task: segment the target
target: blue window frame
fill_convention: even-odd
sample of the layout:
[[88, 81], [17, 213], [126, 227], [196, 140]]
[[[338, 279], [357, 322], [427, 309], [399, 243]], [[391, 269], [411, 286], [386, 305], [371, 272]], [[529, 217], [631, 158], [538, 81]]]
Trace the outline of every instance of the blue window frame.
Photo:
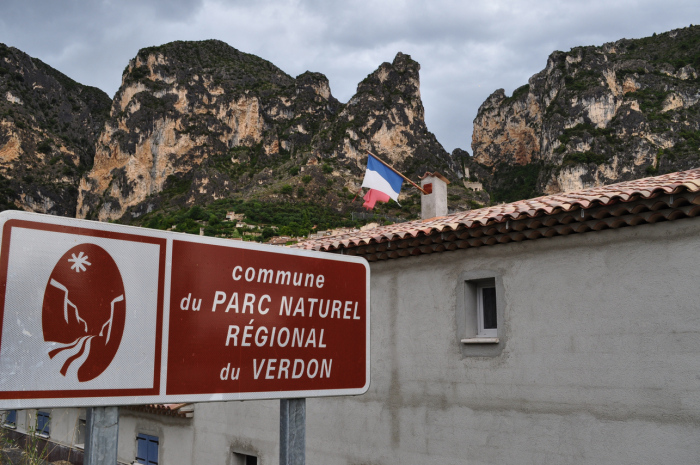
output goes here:
[[50, 434], [50, 412], [41, 411], [37, 411], [37, 433], [42, 435], [49, 436]]
[[137, 454], [136, 459], [138, 463], [149, 465], [158, 465], [158, 455], [159, 437], [142, 434], [137, 434]]
[[16, 427], [16, 424], [17, 410], [10, 410], [6, 411], [4, 423], [6, 426], [15, 427]]

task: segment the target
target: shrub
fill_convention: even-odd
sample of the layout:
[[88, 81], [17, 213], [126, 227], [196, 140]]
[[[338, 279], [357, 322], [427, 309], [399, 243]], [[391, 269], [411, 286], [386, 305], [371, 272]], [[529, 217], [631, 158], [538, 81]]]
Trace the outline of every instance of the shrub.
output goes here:
[[520, 165], [510, 166], [503, 163], [498, 166], [494, 179], [496, 186], [491, 193], [493, 202], [510, 202], [523, 199], [531, 198], [537, 195], [536, 185], [539, 174], [542, 168], [540, 164], [532, 163], [525, 165]]
[[509, 104], [523, 96], [528, 94], [530, 89], [529, 84], [526, 84], [516, 89], [515, 89], [512, 95], [502, 100], [501, 104]]
[[565, 155], [563, 161], [563, 165], [582, 164], [588, 164], [592, 163], [598, 165], [602, 164], [607, 162], [607, 156], [600, 154], [598, 154], [588, 151], [584, 152], [576, 152]]
[[42, 153], [47, 154], [51, 152], [51, 142], [49, 139], [45, 139], [43, 140], [37, 144], [37, 151], [38, 151]]
[[191, 207], [186, 216], [189, 218], [193, 220], [207, 220], [210, 218], [209, 217], [201, 206], [197, 205]]
[[292, 194], [293, 190], [293, 188], [291, 185], [287, 184], [283, 185], [280, 191], [282, 194], [287, 195]]
[[302, 182], [305, 182], [303, 183], [308, 184], [312, 179], [313, 178], [309, 175], [304, 175], [302, 178]]

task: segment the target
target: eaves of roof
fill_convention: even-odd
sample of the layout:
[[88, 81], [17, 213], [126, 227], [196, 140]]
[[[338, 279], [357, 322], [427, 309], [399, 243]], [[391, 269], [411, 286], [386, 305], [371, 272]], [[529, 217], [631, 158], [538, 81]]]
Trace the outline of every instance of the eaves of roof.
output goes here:
[[393, 259], [423, 254], [559, 236], [700, 216], [700, 168], [684, 171], [559, 194], [450, 214], [446, 216], [394, 224], [354, 233], [323, 237], [294, 244], [294, 248], [363, 256], [369, 261]]
[[130, 410], [137, 411], [166, 416], [186, 418], [193, 418], [194, 413], [193, 405], [188, 403], [181, 403], [179, 404], [160, 404], [134, 405], [124, 406], [123, 408]]

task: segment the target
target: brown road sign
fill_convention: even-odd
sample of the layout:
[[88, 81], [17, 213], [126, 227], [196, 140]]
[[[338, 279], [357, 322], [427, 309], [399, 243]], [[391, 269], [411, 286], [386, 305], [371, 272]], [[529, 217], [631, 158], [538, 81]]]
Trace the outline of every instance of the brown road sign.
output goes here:
[[20, 212], [1, 212], [0, 219], [0, 408], [15, 408], [110, 405], [353, 395], [365, 393], [369, 385], [369, 267], [364, 259], [95, 222]]

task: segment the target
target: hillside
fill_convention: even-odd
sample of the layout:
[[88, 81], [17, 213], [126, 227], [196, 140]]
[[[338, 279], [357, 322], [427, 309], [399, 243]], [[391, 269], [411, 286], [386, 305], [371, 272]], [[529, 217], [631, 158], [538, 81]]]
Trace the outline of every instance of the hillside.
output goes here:
[[[367, 149], [381, 156], [414, 178], [428, 170], [439, 170], [457, 182], [457, 165], [426, 127], [419, 87], [419, 64], [400, 52], [392, 63], [384, 63], [359, 84], [357, 93], [344, 105], [332, 96], [327, 78], [319, 73], [307, 72], [293, 78], [269, 62], [216, 40], [197, 42], [177, 42], [141, 50], [124, 71], [121, 86], [114, 99], [111, 112], [98, 141], [94, 165], [81, 181], [78, 203], [78, 217], [151, 225], [153, 217], [163, 217], [196, 205], [205, 206], [223, 198], [292, 204], [317, 204], [341, 213], [359, 209], [362, 202], [351, 203], [363, 177]], [[418, 195], [409, 191], [401, 209], [395, 204], [386, 207], [396, 215], [416, 215]], [[455, 182], [451, 196], [454, 206], [466, 208], [474, 195]]]
[[92, 166], [97, 138], [109, 113], [111, 99], [99, 89], [81, 85], [41, 61], [13, 48], [0, 43], [0, 209], [20, 209], [66, 216], [75, 216], [77, 204], [77, 187], [82, 174]]
[[577, 47], [567, 52], [556, 51], [550, 55], [545, 69], [530, 78], [528, 84], [517, 89], [508, 98], [502, 89], [495, 91], [482, 105], [475, 120], [472, 146], [474, 157], [467, 163], [472, 178], [481, 181], [496, 202], [517, 200], [543, 194], [551, 194], [682, 170], [700, 166], [700, 26], [693, 26], [639, 39], [623, 39], [597, 47]]

